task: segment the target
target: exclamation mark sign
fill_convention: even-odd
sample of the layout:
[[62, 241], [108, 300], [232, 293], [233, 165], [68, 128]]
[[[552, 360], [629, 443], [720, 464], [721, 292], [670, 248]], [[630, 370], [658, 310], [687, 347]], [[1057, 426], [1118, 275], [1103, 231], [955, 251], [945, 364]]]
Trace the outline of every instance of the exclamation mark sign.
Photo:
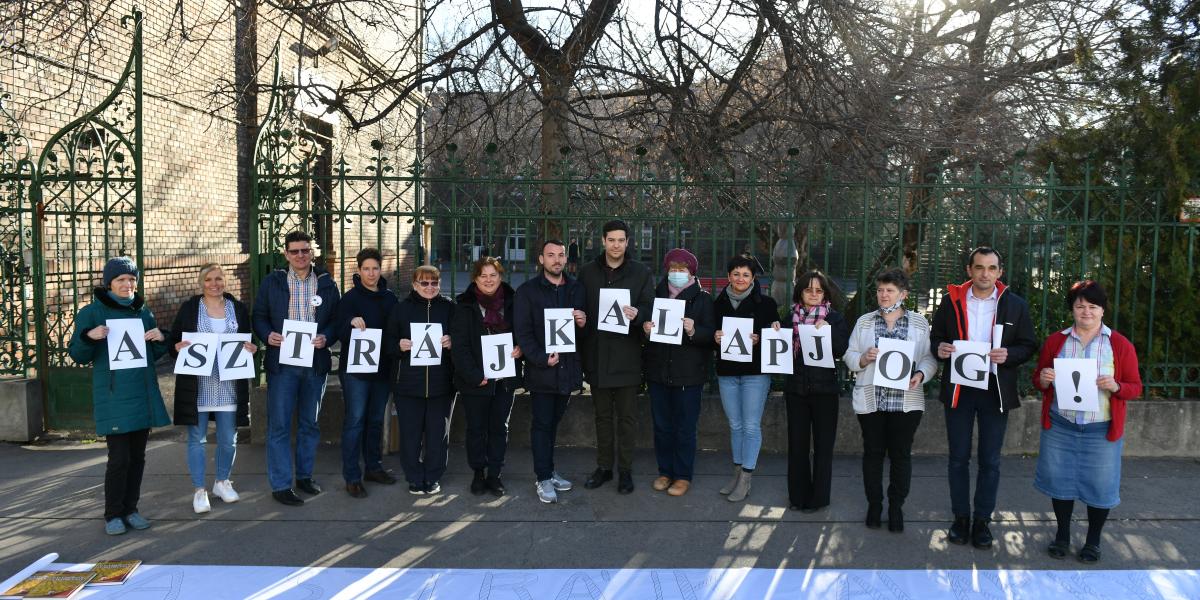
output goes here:
[[1080, 382], [1081, 376], [1081, 372], [1075, 371], [1071, 373], [1072, 378], [1076, 392], [1076, 394], [1073, 399], [1075, 403], [1082, 403], [1082, 397], [1078, 393]]

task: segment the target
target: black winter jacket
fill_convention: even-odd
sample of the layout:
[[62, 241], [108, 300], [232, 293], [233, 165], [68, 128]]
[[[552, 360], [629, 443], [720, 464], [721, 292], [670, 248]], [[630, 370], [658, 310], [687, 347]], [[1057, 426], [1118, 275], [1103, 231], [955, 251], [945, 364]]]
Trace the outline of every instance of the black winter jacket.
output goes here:
[[[588, 316], [585, 328], [581, 333], [582, 343], [580, 347], [585, 375], [591, 387], [608, 388], [640, 385], [642, 381], [642, 348], [643, 336], [638, 334], [651, 310], [654, 297], [654, 281], [650, 269], [642, 264], [627, 258], [621, 266], [611, 272], [606, 265], [606, 260], [603, 254], [595, 260], [587, 263], [580, 268], [579, 279], [584, 288], [587, 300], [586, 312]], [[600, 318], [599, 296], [601, 288], [617, 288], [630, 290], [630, 303], [638, 310], [638, 316], [631, 322], [629, 334], [620, 334], [596, 329]]]
[[362, 285], [359, 275], [355, 274], [353, 278], [354, 286], [342, 296], [338, 304], [336, 320], [336, 330], [341, 346], [339, 365], [339, 373], [343, 376], [349, 376], [364, 380], [374, 381], [391, 379], [391, 361], [385, 360], [385, 356], [381, 352], [379, 372], [345, 374], [350, 349], [351, 321], [357, 317], [362, 317], [368, 329], [384, 329], [389, 315], [399, 301], [396, 295], [388, 289], [386, 280], [380, 277], [376, 291], [372, 291]]
[[[505, 360], [515, 360], [517, 365], [517, 377], [498, 380], [489, 379], [487, 384], [481, 387], [478, 383], [484, 379], [483, 364], [484, 358], [481, 337], [511, 331], [515, 291], [508, 283], [501, 282], [504, 295], [503, 317], [507, 327], [493, 332], [484, 326], [481, 308], [475, 295], [476, 284], [472, 282], [465, 291], [456, 298], [457, 303], [451, 323], [450, 334], [452, 341], [451, 353], [455, 367], [454, 384], [460, 394], [476, 396], [491, 396], [495, 394], [495, 386], [499, 384], [510, 390], [516, 389], [522, 375], [522, 360], [506, 356]], [[495, 359], [490, 354], [488, 359]]]
[[[777, 310], [778, 306], [774, 299], [763, 294], [758, 286], [754, 285], [749, 296], [734, 309], [727, 293], [728, 288], [719, 293], [714, 301], [714, 327], [721, 329], [724, 317], [750, 318], [754, 320], [752, 333], [758, 334], [762, 329], [771, 327], [779, 318]], [[754, 344], [752, 348], [753, 360], [749, 363], [721, 360], [719, 347], [717, 351], [716, 370], [717, 376], [741, 376], [761, 374], [760, 362], [761, 344]]]
[[[831, 342], [835, 366], [831, 368], [809, 366], [805, 364], [799, 350], [794, 353], [793, 374], [786, 378], [785, 391], [792, 394], [803, 395], [835, 395], [840, 392], [837, 376], [839, 367], [842, 363], [842, 358], [848, 348], [850, 332], [850, 325], [841, 313], [831, 309], [825, 318], [832, 334]], [[781, 324], [782, 328], [791, 330], [794, 325], [794, 314], [790, 310]]]
[[[676, 298], [686, 302], [684, 317], [694, 319], [694, 333], [690, 337], [684, 334], [682, 345], [652, 342], [646, 342], [643, 361], [646, 380], [674, 387], [699, 385], [708, 381], [710, 364], [715, 345], [713, 337], [716, 330], [712, 297], [696, 282], [684, 290]], [[665, 298], [669, 296], [666, 277], [656, 287], [656, 297]]]
[[[441, 364], [434, 366], [411, 366], [409, 362], [413, 350], [406, 352], [399, 351], [400, 339], [410, 339], [412, 323], [441, 323], [444, 335], [449, 335], [454, 303], [441, 295], [427, 301], [414, 289], [410, 295], [396, 304], [391, 310], [384, 329], [383, 338], [385, 360], [391, 363], [395, 375], [393, 379], [394, 391], [397, 396], [421, 398], [448, 397], [454, 393], [452, 385], [453, 368], [451, 352], [442, 350]], [[421, 340], [412, 340], [415, 348]], [[440, 340], [433, 341], [440, 349]]]
[[[193, 426], [198, 424], [198, 395], [199, 379], [196, 375], [175, 375], [174, 424], [182, 426]], [[199, 313], [202, 296], [196, 295], [184, 302], [177, 313], [166, 340], [171, 358], [175, 359], [179, 353], [174, 348], [182, 339], [183, 332], [196, 332], [198, 328]], [[233, 381], [237, 399], [236, 425], [242, 427], [250, 426], [248, 405], [249, 393], [249, 379], [242, 379]], [[251, 333], [252, 325], [248, 307], [226, 292], [225, 298], [232, 301], [239, 333]]]
[[549, 355], [545, 352], [543, 310], [549, 308], [571, 308], [577, 310], [585, 310], [585, 297], [583, 287], [578, 281], [564, 274], [564, 285], [554, 285], [544, 275], [540, 274], [522, 284], [517, 290], [513, 317], [515, 342], [521, 347], [525, 362], [524, 369], [525, 388], [532, 393], [570, 394], [582, 388], [582, 371], [579, 353], [559, 353], [559, 362], [553, 367], [548, 365]]

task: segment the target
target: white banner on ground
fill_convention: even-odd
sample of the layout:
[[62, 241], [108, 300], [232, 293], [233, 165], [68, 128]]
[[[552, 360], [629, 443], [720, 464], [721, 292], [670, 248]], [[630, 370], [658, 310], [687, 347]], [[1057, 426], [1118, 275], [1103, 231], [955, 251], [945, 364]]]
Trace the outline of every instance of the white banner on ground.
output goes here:
[[312, 367], [315, 348], [312, 343], [317, 334], [317, 323], [313, 322], [285, 319], [282, 332], [283, 340], [280, 347], [279, 364], [307, 367]]
[[147, 351], [144, 325], [140, 318], [130, 319], [108, 319], [105, 323], [109, 330], [106, 338], [108, 351], [110, 370], [119, 370], [143, 367], [147, 366]]

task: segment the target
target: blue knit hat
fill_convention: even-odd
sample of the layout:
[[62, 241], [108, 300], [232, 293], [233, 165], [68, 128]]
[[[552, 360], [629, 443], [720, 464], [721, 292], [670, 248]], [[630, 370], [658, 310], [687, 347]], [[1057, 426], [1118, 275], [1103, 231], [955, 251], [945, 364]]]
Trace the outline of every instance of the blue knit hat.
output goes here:
[[102, 282], [105, 288], [110, 287], [113, 280], [119, 276], [128, 274], [134, 276], [135, 278], [139, 277], [139, 269], [130, 257], [123, 256], [111, 258], [106, 264], [103, 270]]

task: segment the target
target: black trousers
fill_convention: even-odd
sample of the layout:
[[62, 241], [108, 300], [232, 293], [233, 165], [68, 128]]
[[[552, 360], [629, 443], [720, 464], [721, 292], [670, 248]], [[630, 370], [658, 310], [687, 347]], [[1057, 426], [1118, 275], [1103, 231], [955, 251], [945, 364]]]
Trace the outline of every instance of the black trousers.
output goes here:
[[121, 434], [111, 434], [106, 436], [108, 455], [105, 473], [105, 521], [125, 517], [138, 511], [137, 507], [140, 496], [140, 490], [145, 464], [145, 451], [150, 430], [144, 429]]
[[788, 491], [790, 504], [804, 508], [820, 508], [830, 504], [833, 457], [833, 451], [836, 439], [838, 415], [838, 398], [836, 394], [810, 394], [804, 395], [785, 392], [788, 432]]
[[459, 395], [463, 402], [466, 421], [466, 437], [465, 442], [468, 464], [474, 470], [487, 469], [489, 476], [499, 476], [502, 470], [508, 443], [510, 414], [514, 403], [514, 393], [510, 386], [499, 383], [493, 387], [492, 395]]
[[889, 485], [887, 491], [889, 506], [901, 507], [910, 491], [912, 468], [911, 454], [914, 435], [919, 425], [923, 411], [906, 412], [878, 412], [857, 415], [862, 431], [864, 450], [862, 466], [865, 491], [869, 504], [881, 504], [884, 496], [882, 484], [883, 464], [885, 456], [890, 460]]
[[398, 411], [401, 448], [401, 463], [408, 483], [418, 485], [440, 481], [446, 470], [448, 459], [448, 446], [450, 419], [454, 402], [453, 396], [446, 395], [428, 398], [397, 396], [395, 402]]
[[612, 469], [615, 452], [618, 470], [631, 472], [636, 439], [637, 427], [636, 417], [638, 386], [609, 388], [591, 388], [594, 407], [597, 444], [597, 466], [603, 469]]

